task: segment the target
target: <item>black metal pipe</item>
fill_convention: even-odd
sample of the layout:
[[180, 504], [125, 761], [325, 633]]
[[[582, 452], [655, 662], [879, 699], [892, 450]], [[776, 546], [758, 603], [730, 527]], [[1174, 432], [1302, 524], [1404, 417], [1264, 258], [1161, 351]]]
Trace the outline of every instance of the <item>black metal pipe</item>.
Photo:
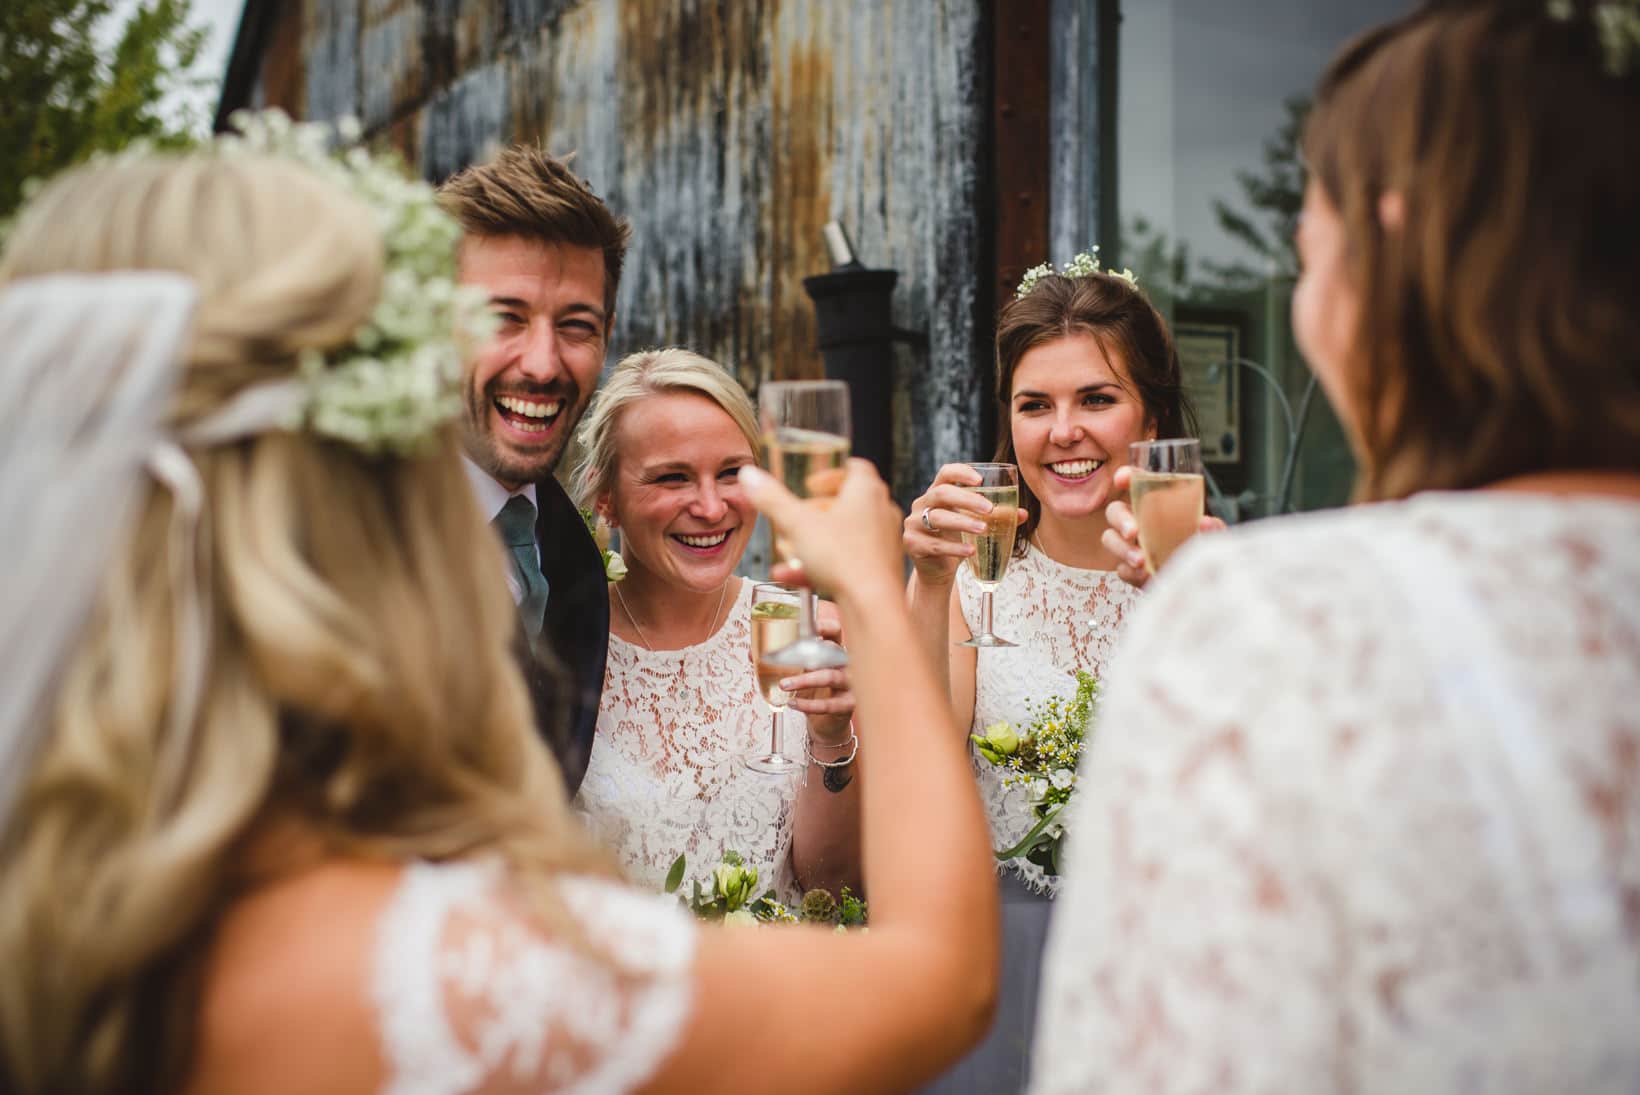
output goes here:
[[817, 341], [828, 378], [841, 380], [849, 384], [854, 454], [872, 461], [886, 480], [893, 482], [892, 412], [893, 346], [894, 341], [922, 342], [924, 336], [895, 327], [892, 321], [892, 295], [899, 273], [891, 269], [868, 269], [856, 266], [805, 278], [803, 283], [816, 308]]

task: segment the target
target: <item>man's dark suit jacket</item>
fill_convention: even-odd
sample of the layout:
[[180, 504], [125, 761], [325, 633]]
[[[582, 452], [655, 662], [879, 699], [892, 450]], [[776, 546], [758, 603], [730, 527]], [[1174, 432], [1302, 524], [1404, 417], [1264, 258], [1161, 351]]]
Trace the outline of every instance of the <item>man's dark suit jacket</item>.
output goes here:
[[588, 532], [578, 510], [555, 479], [549, 476], [536, 483], [538, 514], [536, 533], [541, 552], [542, 571], [549, 587], [543, 632], [558, 663], [556, 667], [528, 654], [528, 642], [520, 642], [520, 654], [535, 711], [537, 728], [562, 767], [570, 796], [575, 794], [585, 773], [592, 745], [605, 673], [609, 630], [608, 588], [600, 550]]

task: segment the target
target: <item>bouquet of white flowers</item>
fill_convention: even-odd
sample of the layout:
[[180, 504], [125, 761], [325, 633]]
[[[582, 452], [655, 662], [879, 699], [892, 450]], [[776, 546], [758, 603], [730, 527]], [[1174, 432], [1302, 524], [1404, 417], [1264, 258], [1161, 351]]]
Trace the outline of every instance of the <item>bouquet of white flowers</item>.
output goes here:
[[[837, 898], [821, 887], [807, 891], [796, 909], [789, 908], [777, 900], [773, 889], [756, 896], [759, 874], [756, 868], [745, 863], [743, 857], [733, 850], [726, 850], [708, 878], [694, 880], [687, 894], [680, 895], [680, 902], [698, 918], [733, 925], [755, 925], [765, 923], [806, 923], [830, 925], [841, 931], [866, 924], [866, 903], [845, 886]], [[677, 893], [682, 885], [686, 869], [686, 856], [680, 855], [673, 863], [666, 878], [665, 893]]]
[[984, 735], [971, 735], [971, 740], [983, 758], [1003, 771], [1004, 785], [1028, 787], [1036, 823], [1015, 846], [994, 852], [999, 861], [1021, 857], [1051, 875], [1057, 875], [1064, 825], [1060, 818], [1075, 791], [1077, 766], [1096, 705], [1098, 682], [1092, 675], [1078, 671], [1076, 692], [1069, 701], [1057, 696], [1031, 707], [1032, 719], [1022, 732], [1005, 721], [988, 726]]

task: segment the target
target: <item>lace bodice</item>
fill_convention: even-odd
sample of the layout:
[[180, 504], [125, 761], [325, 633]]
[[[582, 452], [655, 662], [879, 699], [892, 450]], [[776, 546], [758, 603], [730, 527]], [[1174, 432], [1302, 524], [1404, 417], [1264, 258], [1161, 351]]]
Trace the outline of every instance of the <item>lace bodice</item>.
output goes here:
[[[689, 874], [697, 877], [716, 864], [723, 849], [734, 849], [759, 871], [760, 879], [791, 899], [795, 887], [789, 857], [798, 775], [775, 776], [754, 772], [743, 765], [742, 756], [768, 743], [770, 715], [758, 692], [750, 651], [751, 582], [745, 580], [717, 633], [703, 643], [677, 650], [653, 652], [611, 634], [606, 677], [588, 770], [575, 801], [596, 837], [615, 851], [636, 883], [659, 890], [676, 856], [686, 854]], [[787, 711], [788, 725], [802, 717]]]
[[[1075, 692], [1075, 672], [1082, 669], [1101, 679], [1118, 633], [1139, 592], [1111, 572], [1075, 568], [1056, 562], [1032, 545], [1025, 556], [1011, 561], [993, 597], [993, 631], [1018, 646], [978, 650], [972, 733], [1002, 719], [1021, 729], [1031, 718], [1027, 703], [1040, 703], [1054, 694], [1068, 698]], [[997, 770], [970, 748], [971, 757], [987, 808], [996, 848], [1010, 847], [1022, 839], [1035, 822], [1024, 787], [1005, 788]], [[979, 629], [981, 590], [966, 565], [957, 572], [961, 611], [972, 633]], [[1036, 889], [1053, 893], [1058, 881], [1034, 865], [1015, 858], [1006, 865]]]
[[611, 1095], [640, 1088], [676, 1047], [689, 1012], [694, 926], [674, 901], [585, 878], [560, 881], [560, 896], [586, 937], [571, 943], [540, 931], [509, 893], [497, 863], [421, 864], [408, 867], [380, 922], [372, 985], [388, 1072], [387, 1095], [451, 1095], [502, 1091], [565, 1095]]
[[1085, 754], [1047, 959], [1032, 1092], [1633, 1092], [1640, 1089], [1640, 505], [1471, 491], [1268, 523], [1187, 545], [1135, 615], [1113, 669], [1098, 736]]

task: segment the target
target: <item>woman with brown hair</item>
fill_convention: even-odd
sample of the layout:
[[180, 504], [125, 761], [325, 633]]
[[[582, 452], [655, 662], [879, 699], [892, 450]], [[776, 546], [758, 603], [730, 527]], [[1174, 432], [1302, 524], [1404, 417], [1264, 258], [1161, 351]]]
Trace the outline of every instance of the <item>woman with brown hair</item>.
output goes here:
[[[455, 232], [420, 185], [371, 175], [348, 193], [331, 177], [369, 160], [357, 150], [333, 171], [239, 148], [172, 158], [133, 156], [80, 169], [50, 184], [20, 216], [0, 264], [0, 605], [0, 1090], [17, 1094], [135, 1092], [643, 1092], [905, 1090], [940, 1069], [984, 1030], [994, 987], [996, 912], [981, 810], [929, 668], [896, 657], [913, 639], [900, 591], [899, 515], [867, 463], [854, 462], [829, 515], [809, 509], [752, 468], [741, 485], [835, 595], [859, 660], [852, 677], [860, 710], [874, 722], [873, 779], [860, 793], [873, 919], [870, 932], [700, 928], [672, 901], [629, 889], [574, 822], [511, 653], [516, 618], [498, 555], [458, 459], [459, 364], [452, 279]], [[323, 148], [322, 135], [302, 133], [297, 148]]]
[[[1119, 494], [1112, 476], [1127, 463], [1130, 443], [1188, 432], [1178, 361], [1164, 319], [1127, 277], [1099, 271], [1083, 255], [1063, 274], [1034, 275], [1000, 314], [997, 333], [998, 419], [1004, 426], [996, 460], [1017, 465], [1022, 506], [1015, 552], [995, 592], [995, 631], [1018, 645], [981, 649], [959, 646], [981, 626], [979, 586], [964, 560], [975, 550], [961, 541], [960, 532], [981, 530], [989, 504], [969, 487], [980, 480], [969, 464], [946, 464], [904, 522], [903, 541], [914, 565], [908, 596], [929, 659], [944, 669], [956, 722], [978, 736], [999, 720], [1021, 729], [1030, 721], [1033, 704], [1074, 695], [1078, 670], [1101, 678], [1119, 630], [1139, 593], [1116, 572], [1124, 560], [1101, 544], [1107, 504]], [[1025, 1083], [1040, 956], [1057, 877], [1041, 863], [1017, 856], [1002, 865], [1004, 976], [999, 1021], [982, 1047], [930, 1090], [944, 1094], [1018, 1091]], [[1027, 786], [1005, 784], [1002, 772], [975, 754], [973, 760], [997, 849], [1015, 846], [1037, 824]]]
[[1347, 45], [1322, 78], [1304, 142], [1311, 174], [1298, 239], [1303, 269], [1292, 307], [1295, 334], [1356, 447], [1360, 507], [1274, 522], [1200, 541], [1147, 600], [1127, 633], [1082, 773], [1081, 800], [1048, 953], [1033, 1091], [1635, 1092], [1640, 1086], [1640, 721], [1640, 197], [1626, 135], [1640, 112], [1640, 12], [1630, 0], [1432, 3]]

